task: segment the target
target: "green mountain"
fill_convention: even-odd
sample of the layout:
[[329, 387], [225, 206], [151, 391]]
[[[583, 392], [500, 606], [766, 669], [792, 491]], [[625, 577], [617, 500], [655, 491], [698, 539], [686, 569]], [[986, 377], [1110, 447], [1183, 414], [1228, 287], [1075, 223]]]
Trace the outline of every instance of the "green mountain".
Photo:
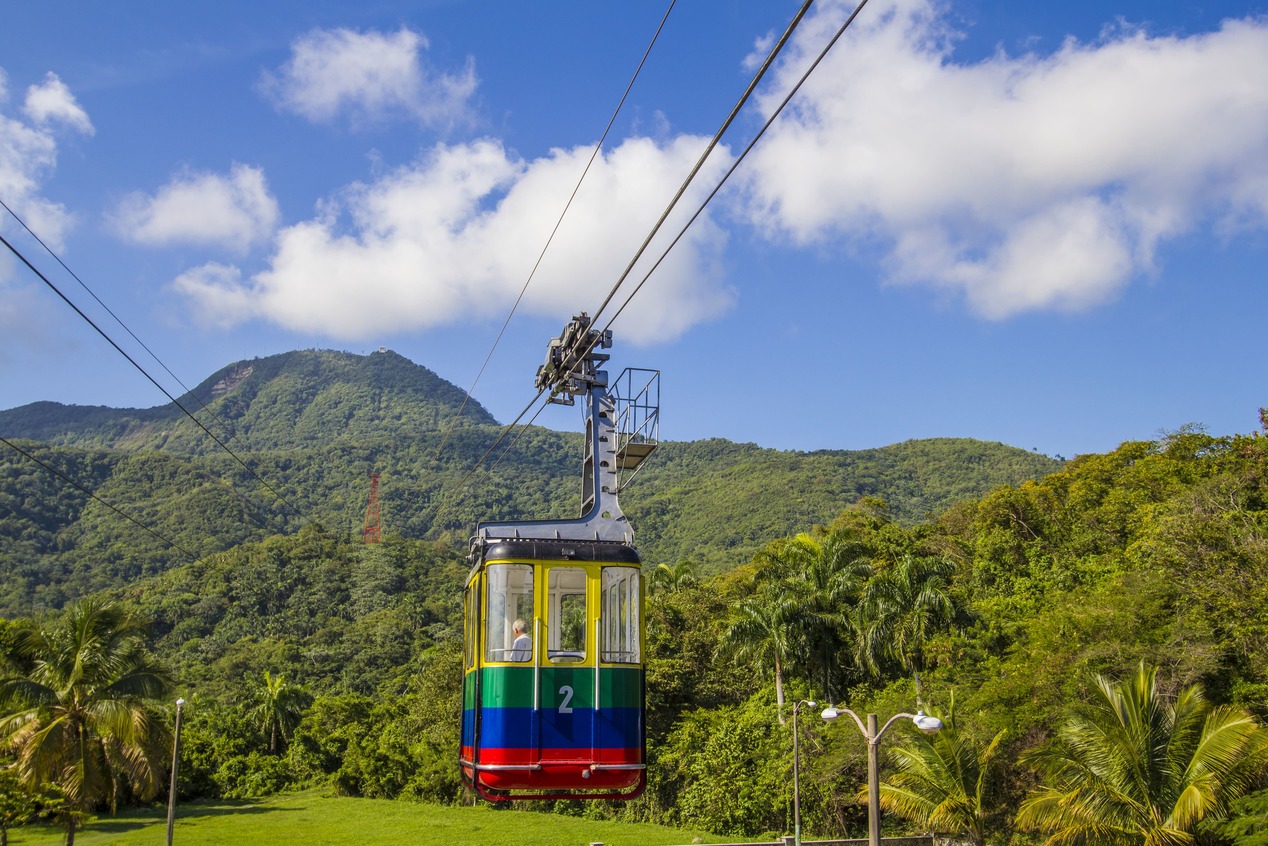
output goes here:
[[398, 438], [403, 434], [438, 431], [457, 417], [458, 425], [496, 425], [494, 418], [475, 401], [464, 402], [466, 393], [429, 370], [387, 350], [364, 356], [328, 351], [299, 351], [233, 363], [218, 371], [176, 402], [149, 409], [119, 409], [40, 402], [0, 412], [0, 433], [52, 444], [128, 450], [151, 449], [190, 455], [224, 454], [216, 438], [237, 452], [270, 451], [311, 448], [335, 441], [364, 442]]
[[[581, 435], [532, 427], [494, 449], [503, 430], [485, 409], [431, 371], [387, 350], [364, 356], [327, 351], [300, 351], [232, 364], [218, 371], [179, 401], [199, 422], [172, 404], [150, 409], [117, 409], [38, 403], [0, 412], [0, 434], [20, 447], [0, 454], [0, 614], [29, 613], [95, 590], [122, 585], [219, 551], [318, 524], [342, 537], [355, 538], [364, 523], [371, 472], [381, 474], [381, 512], [384, 531], [412, 539], [438, 540], [460, 549], [478, 520], [556, 518], [576, 515], [580, 505]], [[883, 499], [898, 522], [912, 523], [997, 487], [1043, 476], [1061, 466], [1055, 459], [999, 444], [960, 439], [914, 441], [873, 450], [785, 452], [716, 439], [663, 445], [621, 499], [646, 562], [692, 560], [704, 574], [740, 565], [771, 538], [827, 522], [864, 496]], [[207, 432], [234, 451], [230, 456]]]

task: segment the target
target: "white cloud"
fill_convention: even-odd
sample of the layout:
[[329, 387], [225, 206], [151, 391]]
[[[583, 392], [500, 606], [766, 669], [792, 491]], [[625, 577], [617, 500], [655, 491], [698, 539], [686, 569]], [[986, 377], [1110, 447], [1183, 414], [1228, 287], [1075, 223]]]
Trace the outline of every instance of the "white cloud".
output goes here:
[[[366, 185], [355, 185], [325, 204], [317, 218], [282, 229], [269, 267], [245, 280], [233, 269], [212, 265], [181, 277], [177, 289], [196, 298], [202, 311], [215, 320], [232, 323], [254, 316], [294, 329], [356, 340], [394, 331], [425, 329], [462, 320], [501, 318], [515, 300], [590, 154], [590, 149], [558, 150], [528, 163], [509, 156], [499, 143], [489, 140], [460, 145], [439, 145], [419, 162]], [[682, 137], [663, 146], [645, 138], [629, 140], [596, 161], [520, 307], [527, 312], [563, 319], [582, 307], [593, 311], [619, 276], [704, 145], [704, 138]], [[670, 338], [731, 305], [731, 293], [722, 286], [718, 260], [725, 237], [706, 215], [700, 219], [619, 320], [622, 336], [636, 342]], [[658, 256], [668, 238], [661, 238], [648, 255]], [[665, 227], [675, 233], [681, 218]], [[717, 164], [705, 170], [716, 176]]]
[[409, 116], [426, 126], [446, 127], [469, 122], [467, 104], [477, 85], [472, 61], [456, 74], [436, 72], [425, 66], [420, 53], [429, 46], [424, 36], [404, 28], [393, 34], [372, 31], [363, 33], [345, 29], [311, 31], [292, 44], [292, 59], [275, 74], [265, 74], [261, 88], [278, 106], [316, 122], [330, 122], [345, 115], [357, 126], [388, 121], [400, 115]]
[[176, 177], [152, 196], [136, 193], [123, 199], [113, 217], [113, 225], [123, 238], [147, 245], [194, 244], [221, 246], [241, 252], [272, 234], [279, 214], [276, 200], [269, 192], [262, 169], [235, 163], [228, 175], [188, 172]]
[[[1215, 32], [1185, 37], [1156, 37], [1123, 26], [1106, 32], [1095, 45], [1069, 41], [1051, 56], [995, 56], [973, 64], [955, 62], [956, 33], [950, 31], [933, 0], [900, 0], [882, 13], [863, 13], [746, 164], [748, 215], [771, 236], [802, 244], [831, 241], [887, 244], [892, 281], [960, 290], [974, 311], [993, 319], [1035, 309], [1079, 310], [1104, 302], [1153, 265], [1159, 243], [1211, 223], [1225, 231], [1268, 226], [1268, 77], [1268, 21], [1227, 21]], [[780, 98], [849, 11], [834, 2], [806, 22], [774, 88]]]
[[173, 283], [175, 290], [191, 298], [199, 307], [195, 313], [200, 322], [220, 328], [228, 328], [253, 316], [254, 310], [248, 293], [241, 283], [241, 274], [238, 268], [218, 263], [209, 263], [181, 274]]
[[[29, 88], [25, 109], [28, 121], [3, 113], [8, 101], [8, 82], [6, 74], [0, 68], [0, 196], [26, 224], [54, 249], [60, 249], [74, 219], [63, 206], [41, 195], [42, 183], [56, 168], [59, 131], [64, 127], [91, 134], [92, 126], [60, 79], [50, 73], [43, 85]], [[0, 224], [6, 231], [15, 226], [6, 214]]]
[[94, 128], [87, 115], [68, 88], [55, 73], [49, 72], [41, 85], [33, 85], [28, 88], [24, 107], [24, 111], [32, 120], [41, 125], [57, 121], [62, 122], [80, 132], [90, 135], [94, 134]]

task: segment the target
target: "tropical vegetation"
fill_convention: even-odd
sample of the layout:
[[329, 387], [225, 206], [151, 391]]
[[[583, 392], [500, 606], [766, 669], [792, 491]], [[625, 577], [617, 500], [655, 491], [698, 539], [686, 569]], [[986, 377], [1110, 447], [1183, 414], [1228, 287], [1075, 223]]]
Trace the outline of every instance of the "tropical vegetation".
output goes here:
[[1020, 827], [1046, 833], [1045, 846], [1077, 846], [1090, 843], [1177, 846], [1194, 843], [1201, 823], [1209, 816], [1227, 816], [1230, 801], [1240, 797], [1257, 782], [1268, 759], [1268, 734], [1244, 708], [1211, 705], [1197, 685], [1182, 689], [1171, 702], [1157, 687], [1157, 670], [1141, 664], [1133, 677], [1117, 683], [1098, 675], [1094, 705], [1071, 716], [1060, 730], [1057, 742], [1028, 756], [1044, 781], [1023, 803], [1017, 818]]
[[0, 736], [15, 756], [12, 768], [23, 786], [33, 793], [52, 785], [63, 800], [57, 814], [67, 827], [67, 845], [72, 846], [78, 821], [102, 804], [116, 810], [121, 801], [151, 799], [158, 791], [165, 774], [169, 737], [154, 705], [171, 690], [171, 673], [145, 649], [143, 623], [125, 607], [89, 598], [74, 605], [55, 626], [19, 625], [8, 632], [9, 646], [5, 655], [10, 673], [0, 682]]
[[[1216, 437], [1195, 426], [1065, 462], [962, 442], [915, 443], [863, 454], [786, 454], [718, 441], [664, 445], [622, 502], [638, 531], [646, 566], [648, 791], [629, 804], [549, 802], [535, 810], [677, 826], [731, 837], [770, 838], [792, 830], [790, 701], [810, 700], [888, 716], [921, 708], [944, 719], [942, 733], [921, 736], [900, 720], [885, 738], [882, 801], [886, 832], [935, 831], [977, 843], [1262, 845], [1268, 826], [1262, 731], [1268, 700], [1268, 416], [1254, 433]], [[312, 787], [341, 796], [460, 804], [473, 801], [456, 776], [465, 536], [479, 516], [565, 516], [578, 500], [559, 435], [529, 430], [525, 460], [480, 473], [470, 494], [441, 494], [461, 472], [459, 458], [435, 459], [442, 432], [422, 429], [389, 441], [390, 418], [366, 410], [355, 372], [334, 383], [290, 376], [281, 362], [268, 385], [237, 369], [208, 404], [281, 446], [258, 452], [252, 466], [313, 518], [298, 520], [281, 504], [237, 497], [247, 477], [142, 415], [98, 411], [69, 426], [65, 409], [42, 409], [20, 446], [117, 504], [126, 504], [193, 554], [180, 555], [15, 453], [0, 461], [0, 552], [10, 623], [0, 622], [6, 683], [5, 726], [18, 792], [10, 813], [0, 781], [0, 832], [42, 815], [100, 813], [149, 796], [145, 773], [114, 765], [140, 758], [110, 751], [108, 789], [77, 793], [48, 769], [23, 764], [25, 725], [52, 718], [53, 694], [18, 700], [19, 691], [70, 689], [37, 674], [36, 631], [52, 643], [82, 608], [111, 608], [127, 618], [131, 655], [151, 662], [161, 698], [185, 697], [179, 800], [253, 798]], [[800, 811], [806, 836], [860, 835], [865, 829], [866, 744], [849, 723], [801, 719]], [[384, 491], [382, 543], [360, 543], [365, 473], [382, 462], [427, 482]], [[392, 393], [409, 369], [384, 358], [382, 406], [423, 427], [445, 415], [414, 409]], [[476, 415], [447, 436], [465, 457], [488, 448], [497, 431]], [[144, 696], [120, 705], [163, 727], [171, 714]], [[98, 747], [124, 750], [127, 736], [101, 721]], [[155, 749], [146, 754], [160, 780], [166, 770]], [[271, 423], [264, 397], [285, 425]], [[328, 423], [347, 421], [348, 439]]]
[[895, 747], [892, 751], [893, 775], [879, 785], [880, 807], [912, 821], [922, 829], [956, 836], [975, 846], [985, 843], [997, 803], [989, 793], [997, 784], [999, 773], [993, 767], [1006, 730], [1001, 730], [988, 740], [979, 740], [961, 728], [956, 718], [953, 698], [945, 713], [932, 707], [929, 715], [942, 719], [942, 728], [931, 734], [917, 734], [906, 744]]
[[[580, 504], [581, 435], [531, 427], [514, 438], [514, 449], [492, 467], [479, 463], [504, 433], [486, 410], [432, 372], [388, 351], [362, 356], [324, 351], [301, 351], [229, 364], [180, 399], [197, 424], [172, 403], [152, 409], [116, 409], [38, 403], [0, 412], [0, 591], [0, 614], [13, 617], [62, 607], [74, 598], [135, 581], [249, 543], [319, 524], [338, 536], [361, 537], [372, 473], [379, 473], [383, 527], [404, 537], [461, 545], [477, 520], [575, 517]], [[672, 565], [689, 559], [697, 576], [716, 574], [744, 562], [770, 540], [830, 521], [846, 506], [865, 496], [883, 497], [896, 520], [907, 523], [925, 519], [953, 502], [1054, 471], [1061, 461], [1014, 447], [965, 439], [932, 439], [858, 451], [787, 452], [717, 440], [663, 443], [622, 500], [647, 560]]]

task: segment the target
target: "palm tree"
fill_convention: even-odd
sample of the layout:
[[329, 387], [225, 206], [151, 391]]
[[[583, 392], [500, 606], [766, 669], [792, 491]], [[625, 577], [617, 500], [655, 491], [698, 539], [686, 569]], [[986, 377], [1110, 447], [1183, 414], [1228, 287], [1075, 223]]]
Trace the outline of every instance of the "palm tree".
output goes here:
[[304, 710], [311, 703], [311, 696], [304, 688], [288, 683], [281, 673], [275, 677], [266, 669], [263, 673], [263, 685], [256, 688], [255, 693], [256, 704], [251, 714], [256, 724], [269, 739], [268, 754], [277, 754], [279, 750], [279, 738], [283, 743], [289, 740], [291, 734], [300, 721]]
[[858, 661], [878, 674], [882, 658], [891, 658], [913, 675], [918, 703], [923, 692], [920, 673], [924, 668], [924, 647], [929, 637], [949, 625], [955, 614], [955, 606], [948, 591], [947, 581], [953, 566], [942, 559], [920, 558], [907, 555], [895, 566], [878, 574], [870, 581], [862, 603], [862, 619], [857, 650]]
[[[916, 822], [927, 830], [964, 837], [976, 846], [984, 842], [986, 813], [983, 800], [991, 765], [1006, 731], [1001, 731], [988, 743], [982, 744], [958, 729], [953, 698], [946, 715], [930, 708], [930, 713], [943, 719], [943, 729], [932, 735], [916, 735], [908, 745], [894, 748], [890, 753], [898, 772], [880, 786], [880, 807]], [[867, 799], [865, 790], [860, 798]]]
[[790, 623], [792, 608], [776, 594], [767, 592], [744, 601], [737, 608], [729, 626], [724, 632], [719, 647], [719, 652], [738, 662], [752, 662], [758, 669], [759, 675], [764, 675], [768, 668], [774, 676], [778, 721], [783, 726], [785, 722], [782, 709], [785, 703], [784, 684], [784, 670], [792, 648], [793, 628]]
[[120, 797], [129, 790], [142, 800], [152, 798], [162, 785], [168, 751], [168, 732], [152, 711], [150, 702], [168, 696], [172, 675], [144, 649], [145, 623], [117, 604], [89, 599], [72, 606], [57, 626], [47, 630], [33, 624], [17, 625], [6, 659], [15, 671], [0, 683], [0, 701], [5, 704], [0, 733], [15, 755], [15, 767], [24, 785], [32, 791], [49, 782], [59, 788], [65, 798], [68, 846], [72, 846], [78, 818], [105, 801], [114, 812]]
[[1248, 712], [1233, 706], [1212, 707], [1197, 685], [1181, 691], [1172, 703], [1157, 690], [1156, 670], [1141, 663], [1134, 677], [1118, 685], [1098, 675], [1096, 701], [1086, 712], [1074, 714], [1060, 732], [1056, 746], [1029, 758], [1047, 782], [1024, 801], [1016, 822], [1022, 827], [1048, 834], [1045, 846], [1179, 846], [1194, 843], [1194, 829], [1205, 817], [1225, 814], [1228, 802], [1245, 792], [1268, 759], [1268, 738]]
[[800, 666], [808, 677], [818, 674], [823, 681], [825, 698], [832, 699], [832, 672], [851, 627], [850, 609], [856, 604], [871, 565], [858, 554], [857, 545], [837, 533], [815, 534], [803, 533], [771, 542], [754, 556], [756, 593], [737, 607], [729, 628], [724, 632], [720, 650], [735, 659], [756, 662], [761, 672], [773, 668], [779, 721], [783, 725], [784, 680], [792, 665]]
[[648, 593], [673, 592], [697, 584], [697, 577], [694, 564], [689, 560], [684, 558], [672, 566], [662, 563], [657, 565], [647, 577]]
[[804, 665], [809, 677], [821, 679], [824, 698], [833, 699], [832, 671], [839, 663], [838, 654], [850, 639], [853, 631], [851, 611], [858, 603], [872, 568], [859, 544], [844, 533], [836, 532], [803, 533], [771, 543], [753, 557], [759, 568], [755, 579], [766, 593], [778, 596], [785, 609], [786, 620], [791, 630], [790, 644], [795, 650], [792, 657]]
[[823, 696], [830, 701], [835, 701], [831, 671], [840, 664], [839, 655], [856, 635], [852, 611], [859, 605], [864, 589], [872, 572], [872, 565], [861, 545], [844, 532], [831, 532], [826, 534], [799, 534], [789, 543], [793, 561], [799, 565], [800, 574], [791, 580], [799, 602], [799, 617], [808, 653], [807, 658], [812, 674], [816, 669], [823, 686]]

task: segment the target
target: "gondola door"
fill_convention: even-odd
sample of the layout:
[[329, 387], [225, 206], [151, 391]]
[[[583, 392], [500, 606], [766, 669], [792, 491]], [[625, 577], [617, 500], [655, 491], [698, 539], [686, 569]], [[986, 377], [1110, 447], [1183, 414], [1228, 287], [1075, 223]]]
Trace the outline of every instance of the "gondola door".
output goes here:
[[571, 771], [575, 779], [583, 772], [588, 776], [594, 753], [595, 709], [594, 693], [598, 671], [596, 645], [591, 623], [593, 603], [590, 568], [570, 563], [549, 563], [540, 582], [541, 635], [545, 643], [538, 683], [539, 721], [538, 751], [544, 770], [560, 773]]

